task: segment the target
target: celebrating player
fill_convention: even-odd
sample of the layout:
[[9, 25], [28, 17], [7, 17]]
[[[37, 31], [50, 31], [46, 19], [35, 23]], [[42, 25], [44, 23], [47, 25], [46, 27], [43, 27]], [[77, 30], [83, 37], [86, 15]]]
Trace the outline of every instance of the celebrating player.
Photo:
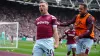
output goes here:
[[77, 56], [88, 56], [90, 50], [92, 45], [93, 45], [94, 33], [94, 18], [91, 14], [87, 12], [87, 5], [85, 4], [80, 4], [79, 7], [79, 14], [74, 17], [74, 19], [73, 19], [69, 22], [65, 23], [67, 24], [63, 23], [60, 23], [61, 26], [66, 26], [71, 24], [74, 23], [75, 27], [75, 32], [76, 30], [77, 37], [73, 38], [75, 39], [79, 38], [79, 42], [78, 40], [77, 45], [76, 52]]
[[[33, 49], [33, 56], [43, 56], [44, 52], [46, 55], [47, 56], [54, 56], [54, 47], [57, 48], [59, 44], [59, 38], [57, 28], [57, 23], [56, 25], [57, 21], [57, 20], [55, 16], [49, 14], [48, 11], [48, 3], [44, 1], [41, 1], [39, 4], [39, 8], [41, 15], [41, 16], [36, 19], [35, 23], [37, 27], [37, 39]], [[52, 44], [54, 44], [53, 35], [55, 40], [55, 45]]]
[[75, 51], [76, 53], [76, 40], [74, 38], [76, 35], [74, 27], [73, 29], [73, 24], [72, 24], [68, 27], [70, 27], [70, 29], [65, 31], [65, 33], [62, 37], [63, 39], [66, 35], [67, 36], [66, 40], [67, 38], [67, 45], [68, 49], [67, 56], [69, 56], [71, 52], [72, 49], [73, 55], [74, 56], [76, 56]]

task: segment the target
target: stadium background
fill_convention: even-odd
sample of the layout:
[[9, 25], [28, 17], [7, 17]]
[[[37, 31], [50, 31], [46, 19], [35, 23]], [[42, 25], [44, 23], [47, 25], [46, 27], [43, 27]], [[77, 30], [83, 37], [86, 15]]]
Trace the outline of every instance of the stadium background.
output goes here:
[[[2, 49], [1, 47], [1, 50], [11, 51], [12, 52], [16, 52], [20, 53], [27, 54], [31, 55], [32, 49], [32, 48], [34, 44], [32, 41], [26, 40], [29, 39], [35, 38], [33, 37], [36, 36], [36, 27], [33, 23], [35, 19], [39, 16], [40, 16], [40, 13], [38, 9], [38, 4], [39, 0], [0, 0], [0, 21], [3, 22], [19, 22], [19, 38], [26, 37], [28, 38], [24, 41], [23, 40], [19, 40], [19, 48], [15, 49]], [[100, 0], [90, 0], [86, 1], [80, 0], [60, 0], [62, 1], [58, 0], [60, 1], [58, 3], [57, 0], [46, 0], [49, 4], [49, 13], [55, 16], [56, 16], [59, 21], [64, 22], [71, 19], [77, 14], [78, 14], [78, 9], [77, 11], [78, 5], [78, 3], [83, 3], [85, 2], [88, 6], [89, 10], [88, 10], [96, 19], [96, 24], [99, 28], [100, 26], [100, 22], [99, 24], [100, 19], [98, 18], [100, 18], [99, 13], [100, 15]], [[56, 56], [62, 56], [66, 55], [66, 49], [65, 45], [62, 46], [64, 46], [63, 48], [59, 47], [56, 51]], [[93, 50], [91, 53], [90, 56], [99, 56], [100, 54], [99, 55], [100, 51], [100, 45], [98, 45], [96, 51], [93, 51], [95, 50], [93, 47], [92, 51]], [[96, 33], [96, 37], [99, 41], [100, 37], [100, 33], [96, 28], [95, 31]], [[64, 30], [66, 29], [62, 27], [57, 27], [59, 28], [59, 33], [60, 31], [62, 36]], [[75, 7], [74, 5], [75, 3]], [[59, 54], [60, 53], [62, 54]]]

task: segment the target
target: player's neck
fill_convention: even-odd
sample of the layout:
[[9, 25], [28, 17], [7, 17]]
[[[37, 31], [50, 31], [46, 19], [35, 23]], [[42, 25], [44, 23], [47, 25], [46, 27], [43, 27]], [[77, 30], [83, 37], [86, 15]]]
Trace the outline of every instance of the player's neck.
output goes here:
[[72, 31], [74, 29], [69, 29]]
[[86, 16], [88, 13], [89, 12], [84, 12], [86, 13], [82, 13], [80, 17], [82, 18]]
[[43, 14], [41, 15], [51, 15], [47, 12]]

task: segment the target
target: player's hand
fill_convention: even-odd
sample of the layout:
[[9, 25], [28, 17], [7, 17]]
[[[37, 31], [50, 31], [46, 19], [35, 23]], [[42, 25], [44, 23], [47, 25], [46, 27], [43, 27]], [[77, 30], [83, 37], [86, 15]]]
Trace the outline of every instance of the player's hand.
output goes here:
[[54, 49], [58, 48], [59, 44], [55, 44], [54, 47]]
[[75, 40], [79, 38], [80, 37], [76, 36], [74, 38]]
[[58, 27], [60, 24], [60, 22], [57, 22]]

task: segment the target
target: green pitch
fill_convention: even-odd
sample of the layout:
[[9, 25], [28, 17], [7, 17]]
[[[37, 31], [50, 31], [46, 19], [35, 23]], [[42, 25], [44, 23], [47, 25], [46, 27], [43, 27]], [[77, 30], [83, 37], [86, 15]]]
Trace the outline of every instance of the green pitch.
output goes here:
[[[8, 49], [0, 48], [0, 50], [8, 51], [13, 52], [25, 54], [27, 54], [31, 55], [32, 53], [32, 49], [34, 44], [32, 43], [34, 42], [26, 41], [19, 41], [19, 47], [15, 49]], [[55, 56], [65, 56], [67, 51], [67, 49], [64, 43], [61, 47], [60, 45], [58, 49], [55, 49]], [[94, 46], [93, 46], [89, 56], [100, 56], [100, 45], [97, 45], [97, 48], [95, 50]]]

